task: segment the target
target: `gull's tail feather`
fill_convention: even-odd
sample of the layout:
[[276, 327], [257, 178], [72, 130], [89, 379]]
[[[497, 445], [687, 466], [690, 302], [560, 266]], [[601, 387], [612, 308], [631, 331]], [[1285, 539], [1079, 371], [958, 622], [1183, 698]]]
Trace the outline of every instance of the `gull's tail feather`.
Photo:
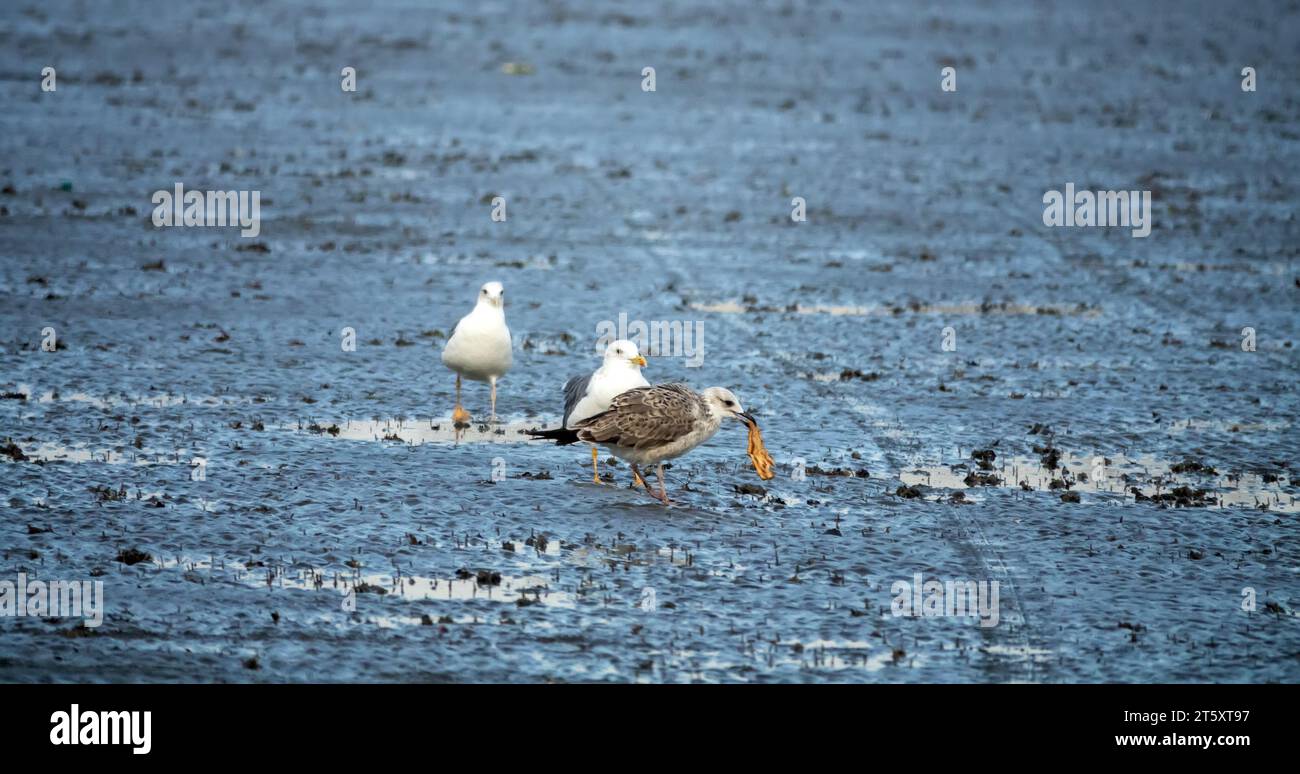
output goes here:
[[559, 445], [566, 445], [579, 442], [576, 430], [561, 427], [556, 429], [548, 430], [529, 430], [525, 432], [533, 438], [553, 440]]

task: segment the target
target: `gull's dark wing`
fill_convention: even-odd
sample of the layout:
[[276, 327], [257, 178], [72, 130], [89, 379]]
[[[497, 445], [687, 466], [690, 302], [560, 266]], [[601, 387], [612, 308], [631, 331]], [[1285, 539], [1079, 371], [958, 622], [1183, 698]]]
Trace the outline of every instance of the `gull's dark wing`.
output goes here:
[[564, 410], [561, 427], [567, 427], [573, 411], [586, 394], [592, 375], [588, 374], [583, 376], [574, 377], [567, 381], [564, 387]]

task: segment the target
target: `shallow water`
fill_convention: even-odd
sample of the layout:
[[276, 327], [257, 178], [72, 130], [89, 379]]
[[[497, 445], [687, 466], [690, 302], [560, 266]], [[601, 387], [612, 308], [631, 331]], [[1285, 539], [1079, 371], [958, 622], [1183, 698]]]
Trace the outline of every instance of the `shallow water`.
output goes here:
[[[0, 454], [0, 576], [103, 581], [106, 620], [89, 632], [72, 619], [0, 618], [0, 681], [586, 680], [619, 681], [1295, 681], [1300, 678], [1300, 532], [1296, 503], [1300, 271], [1295, 220], [1300, 12], [1267, 4], [1078, 7], [1064, 3], [929, 9], [897, 4], [647, 9], [538, 5], [520, 13], [474, 3], [428, 16], [340, 3], [321, 11], [262, 7], [0, 8], [1, 116], [0, 355], [0, 431], [28, 460]], [[649, 351], [648, 379], [730, 386], [759, 419], [779, 476], [760, 483], [744, 454], [744, 429], [733, 425], [667, 470], [671, 509], [630, 488], [627, 466], [601, 463], [613, 485], [593, 484], [587, 447], [527, 442], [521, 431], [558, 422], [564, 379], [596, 366], [600, 325], [628, 320], [704, 323], [703, 357]], [[484, 280], [504, 281], [516, 359], [488, 424], [486, 385], [464, 388], [475, 422], [460, 435], [451, 425], [453, 379], [438, 361], [441, 344]], [[1146, 240], [1113, 230], [1043, 228], [1041, 195], [1070, 181], [1093, 188], [1153, 188], [1155, 228]], [[261, 190], [262, 235], [242, 240], [235, 229], [152, 227], [150, 194], [174, 186]], [[999, 582], [999, 621], [893, 615], [894, 586], [922, 580]], [[1254, 95], [1236, 88], [1243, 62], [1264, 73]], [[954, 60], [959, 92], [938, 91], [938, 69]], [[61, 74], [54, 95], [35, 87], [48, 60]], [[337, 88], [342, 65], [358, 67], [357, 94]], [[808, 198], [808, 223], [789, 221], [791, 196]], [[488, 201], [506, 196], [509, 220], [492, 223]], [[657, 66], [657, 92], [639, 90], [643, 66]], [[63, 348], [41, 351], [43, 328], [54, 327]], [[996, 485], [967, 485], [971, 472], [997, 474]], [[343, 327], [356, 329], [356, 351], [339, 346]], [[1245, 326], [1257, 331], [1256, 351], [1240, 349]], [[1180, 486], [1205, 496], [1157, 500]]]

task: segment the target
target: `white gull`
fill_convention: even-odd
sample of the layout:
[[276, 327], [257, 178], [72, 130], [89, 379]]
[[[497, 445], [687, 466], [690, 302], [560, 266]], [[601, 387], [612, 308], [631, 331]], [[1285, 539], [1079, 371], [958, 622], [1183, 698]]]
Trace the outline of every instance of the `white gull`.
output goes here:
[[446, 366], [456, 372], [456, 403], [452, 418], [455, 424], [467, 424], [471, 418], [461, 405], [461, 378], [490, 383], [491, 418], [495, 421], [496, 383], [509, 370], [513, 361], [511, 336], [505, 321], [503, 287], [500, 282], [488, 282], [481, 287], [474, 309], [459, 321], [444, 347], [441, 359]]
[[[565, 401], [561, 429], [529, 432], [532, 437], [554, 439], [560, 446], [577, 441], [573, 428], [579, 422], [609, 409], [612, 399], [630, 389], [650, 386], [640, 371], [647, 364], [634, 342], [627, 340], [616, 340], [606, 347], [601, 366], [591, 374], [570, 378], [564, 386]], [[591, 448], [594, 482], [600, 483], [597, 448], [593, 444]]]

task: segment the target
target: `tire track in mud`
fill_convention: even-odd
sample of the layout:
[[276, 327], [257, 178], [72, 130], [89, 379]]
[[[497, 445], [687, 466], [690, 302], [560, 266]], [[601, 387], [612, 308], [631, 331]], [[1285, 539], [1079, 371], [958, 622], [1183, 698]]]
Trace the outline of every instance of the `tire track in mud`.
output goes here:
[[[1109, 303], [1102, 307], [1101, 325], [1119, 326], [1120, 319], [1159, 320], [1170, 330], [1190, 330], [1197, 320], [1194, 308], [1168, 293], [1139, 272], [1127, 271], [1129, 261], [1117, 265], [1116, 250], [1103, 235], [1083, 229], [1072, 229], [1078, 233], [1076, 247], [1071, 251], [1061, 244], [1061, 239], [1044, 235], [1036, 221], [998, 214], [1017, 225], [1025, 236], [1032, 238], [1045, 247], [1037, 271], [1050, 271], [1054, 263], [1062, 275], [1086, 274], [1086, 281], [1104, 290]], [[1025, 601], [1001, 553], [988, 538], [982, 524], [967, 519], [964, 528], [971, 531], [971, 545], [981, 544], [1007, 578], [1021, 621], [1020, 641], [1029, 678], [1040, 681], [1050, 676], [1051, 666], [1042, 669], [1037, 656], [1063, 652], [1053, 629], [1041, 627], [1024, 615]], [[1089, 255], [1103, 256], [1102, 262], [1079, 260]]]
[[[989, 537], [981, 521], [966, 516], [960, 508], [954, 508], [953, 513], [959, 531], [965, 537], [955, 545], [970, 555], [974, 564], [991, 580], [995, 578], [999, 580], [1000, 588], [1009, 590], [1013, 607], [1009, 613], [1000, 612], [999, 629], [1004, 624], [1010, 625], [1012, 645], [1000, 643], [989, 629], [978, 627], [981, 635], [989, 646], [1012, 649], [1010, 653], [1003, 653], [1005, 663], [1021, 673], [1020, 681], [1041, 682], [1050, 679], [1052, 656], [1060, 651], [1055, 637], [1051, 636], [1051, 629], [1037, 626], [1036, 621], [1027, 614], [1027, 605], [1021, 593], [1022, 581], [1012, 570], [1015, 562], [1009, 567], [1003, 553]], [[1007, 216], [1003, 211], [998, 215], [1018, 224], [1023, 233], [1034, 237], [1049, 248], [1059, 267], [1064, 268], [1073, 266], [1059, 245], [1040, 235], [1032, 222]], [[1039, 658], [1045, 656], [1046, 665], [1040, 665]], [[1133, 299], [1149, 308], [1142, 299]], [[1018, 654], [1018, 660], [1005, 657]], [[997, 496], [1007, 496], [1004, 492]]]
[[[1021, 584], [978, 520], [962, 517], [961, 508], [953, 508], [960, 539], [952, 542], [956, 554], [970, 558], [968, 574], [973, 579], [998, 580], [1000, 589], [1004, 587], [1010, 590], [1011, 611], [1003, 612], [1005, 602], [999, 597], [999, 627], [976, 627], [985, 643], [985, 655], [997, 655], [1002, 662], [1019, 675], [1016, 680], [1024, 682], [1038, 682], [1043, 679], [1042, 670], [1037, 668], [1037, 656], [1056, 652], [1039, 633], [1034, 633], [1020, 593]], [[872, 438], [871, 417], [879, 417], [881, 413], [868, 404], [851, 401], [848, 406], [859, 419], [856, 426], [873, 445], [876, 460], [884, 461], [892, 472], [901, 471], [906, 463], [898, 453], [884, 448]], [[745, 320], [743, 314], [724, 316], [731, 326], [752, 340], [754, 336], [754, 326]], [[778, 351], [768, 354], [793, 376], [802, 369], [788, 354]], [[814, 383], [812, 387], [829, 400], [834, 398], [834, 391], [827, 386]], [[1009, 637], [1005, 638], [994, 632], [1008, 624]], [[887, 486], [882, 495], [888, 495]], [[947, 529], [942, 534], [951, 534]]]
[[[999, 628], [1009, 624], [1015, 644], [1011, 653], [1001, 653], [1006, 663], [1017, 666], [1023, 671], [1021, 682], [1040, 682], [1044, 678], [1036, 668], [1038, 654], [1055, 652], [1055, 647], [1044, 647], [1040, 633], [1033, 633], [1035, 642], [1031, 642], [1032, 626], [1019, 590], [1020, 585], [1005, 562], [1002, 554], [989, 539], [978, 519], [963, 518], [962, 508], [953, 508], [959, 528], [964, 537], [957, 547], [967, 550], [986, 578], [999, 581]], [[1001, 646], [992, 628], [976, 627], [988, 645]], [[1009, 588], [1013, 605], [1010, 615], [1002, 612], [1002, 588]], [[1020, 656], [1019, 661], [1005, 658], [1017, 650]]]

